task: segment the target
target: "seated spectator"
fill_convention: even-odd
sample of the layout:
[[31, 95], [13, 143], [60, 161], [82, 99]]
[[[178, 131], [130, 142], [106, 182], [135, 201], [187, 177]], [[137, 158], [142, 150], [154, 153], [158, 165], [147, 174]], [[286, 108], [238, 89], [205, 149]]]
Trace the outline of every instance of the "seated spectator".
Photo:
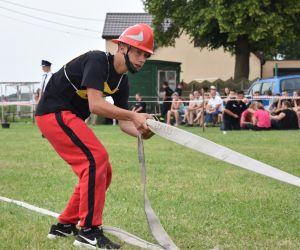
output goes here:
[[288, 101], [283, 101], [282, 106], [282, 108], [279, 114], [274, 116], [271, 116], [271, 124], [272, 128], [281, 130], [290, 129], [298, 129], [298, 120], [296, 112], [291, 108], [291, 103]]
[[269, 107], [269, 110], [270, 114], [276, 114], [277, 106], [278, 108], [278, 103], [280, 98], [280, 94], [276, 94], [271, 100]]
[[193, 124], [192, 120], [190, 118], [192, 112], [197, 109], [197, 101], [196, 103], [195, 98], [192, 92], [191, 94], [190, 92], [189, 97], [188, 106], [186, 107], [184, 116], [184, 120], [183, 120], [186, 124], [188, 126], [192, 126]]
[[260, 96], [260, 91], [255, 91], [252, 97], [252, 99], [248, 104], [248, 108], [249, 106], [252, 102], [258, 102], [263, 103], [262, 98], [261, 94]]
[[135, 96], [136, 101], [135, 105], [132, 110], [133, 111], [139, 113], [146, 113], [146, 104], [143, 100], [141, 95], [139, 94], [141, 93], [137, 93]]
[[171, 124], [171, 117], [174, 116], [175, 118], [175, 126], [178, 126], [180, 122], [179, 115], [180, 117], [179, 111], [180, 107], [182, 103], [182, 102], [179, 98], [177, 93], [175, 91], [172, 95], [172, 101], [170, 110], [167, 113], [167, 124]]
[[298, 118], [298, 124], [300, 129], [300, 91], [294, 91], [293, 94], [293, 109], [296, 113]]
[[290, 96], [289, 95], [288, 90], [287, 92], [286, 90], [282, 92], [281, 102], [286, 101], [290, 102], [292, 105], [292, 101]]
[[267, 130], [271, 128], [271, 123], [270, 116], [269, 112], [265, 110], [263, 104], [261, 103], [257, 103], [257, 109], [253, 114], [252, 121], [253, 119], [253, 125], [252, 129], [255, 130]]
[[251, 102], [249, 106], [241, 115], [240, 123], [240, 127], [243, 129], [249, 129], [253, 127], [253, 115], [254, 113], [257, 109], [257, 102]]
[[194, 120], [194, 123], [196, 123], [201, 127], [203, 126], [204, 120], [204, 114], [207, 107], [208, 101], [210, 97], [210, 94], [206, 92], [205, 94], [204, 92], [204, 100], [201, 105], [199, 109], [197, 110], [197, 114]]
[[193, 94], [193, 98], [191, 106], [190, 104], [186, 111], [187, 113], [187, 122], [188, 120], [187, 126], [193, 126], [194, 117], [196, 117], [198, 113], [199, 112], [201, 111], [202, 103], [203, 102], [202, 98], [199, 93], [199, 91], [194, 91]]
[[241, 129], [240, 125], [240, 121], [241, 115], [247, 108], [246, 104], [243, 101], [244, 94], [242, 91], [237, 95], [235, 90], [230, 90], [229, 100], [227, 102], [224, 110], [223, 117], [223, 126], [220, 128], [223, 130], [237, 130]]
[[218, 116], [222, 111], [223, 107], [223, 102], [220, 96], [217, 95], [216, 88], [215, 86], [211, 86], [210, 89], [210, 98], [208, 101], [208, 103], [205, 112], [205, 127], [208, 123], [212, 123], [214, 125], [216, 124]]

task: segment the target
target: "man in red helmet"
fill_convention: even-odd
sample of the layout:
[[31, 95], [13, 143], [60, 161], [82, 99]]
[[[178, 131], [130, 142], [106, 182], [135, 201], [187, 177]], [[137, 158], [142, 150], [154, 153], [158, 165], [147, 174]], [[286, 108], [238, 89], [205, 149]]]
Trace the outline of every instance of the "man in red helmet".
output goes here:
[[[115, 55], [98, 51], [90, 51], [72, 60], [66, 64], [57, 72], [53, 74], [38, 105], [36, 112], [36, 120], [38, 127], [56, 151], [72, 168], [79, 180], [71, 197], [64, 211], [60, 214], [57, 224], [52, 225], [48, 235], [49, 239], [76, 235], [75, 246], [97, 249], [96, 247], [108, 249], [119, 249], [120, 245], [112, 242], [104, 235], [101, 226], [106, 191], [110, 184], [112, 175], [112, 171], [107, 152], [92, 130], [83, 122], [91, 113], [109, 118], [119, 120], [120, 129], [129, 135], [137, 136], [140, 132], [145, 140], [153, 135], [146, 125], [146, 119], [151, 118], [148, 114], [129, 111], [128, 107], [129, 89], [127, 71], [134, 73], [139, 71], [153, 52], [153, 31], [147, 24], [137, 24], [126, 29], [118, 39], [112, 40], [119, 45]], [[105, 100], [103, 96], [111, 96], [114, 101], [114, 106]], [[75, 227], [79, 221], [80, 231]]]

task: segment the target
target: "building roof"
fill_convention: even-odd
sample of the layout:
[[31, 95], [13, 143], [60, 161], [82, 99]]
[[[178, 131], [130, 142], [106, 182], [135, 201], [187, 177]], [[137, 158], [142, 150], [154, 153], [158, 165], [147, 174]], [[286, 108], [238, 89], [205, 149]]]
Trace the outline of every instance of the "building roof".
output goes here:
[[130, 26], [134, 25], [138, 23], [144, 23], [150, 25], [151, 25], [152, 21], [152, 18], [150, 14], [146, 13], [108, 13], [107, 12], [102, 35], [103, 40], [104, 39], [109, 39], [118, 38], [124, 30]]

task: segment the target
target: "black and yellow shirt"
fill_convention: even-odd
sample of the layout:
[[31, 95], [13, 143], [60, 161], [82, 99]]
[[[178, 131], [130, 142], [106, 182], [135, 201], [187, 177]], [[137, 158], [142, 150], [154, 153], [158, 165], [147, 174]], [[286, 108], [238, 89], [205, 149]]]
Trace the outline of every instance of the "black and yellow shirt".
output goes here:
[[90, 51], [76, 58], [69, 62], [57, 72], [53, 74], [37, 107], [36, 114], [37, 116], [61, 111], [68, 110], [74, 113], [79, 117], [85, 120], [90, 114], [87, 98], [80, 97], [76, 92], [85, 93], [86, 88], [91, 88], [99, 90], [103, 92], [105, 96], [112, 96], [115, 105], [121, 108], [128, 109], [129, 87], [127, 75], [118, 74], [115, 70], [113, 64], [114, 56], [101, 51]]

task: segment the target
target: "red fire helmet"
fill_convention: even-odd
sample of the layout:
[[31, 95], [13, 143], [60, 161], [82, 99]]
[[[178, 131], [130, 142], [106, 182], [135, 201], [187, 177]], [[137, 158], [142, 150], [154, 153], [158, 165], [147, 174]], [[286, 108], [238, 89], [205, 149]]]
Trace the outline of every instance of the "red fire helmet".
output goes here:
[[152, 29], [149, 25], [141, 23], [129, 27], [125, 30], [123, 32], [118, 39], [112, 39], [113, 43], [117, 43], [121, 42], [129, 45], [142, 50], [151, 54], [153, 54], [154, 38]]

